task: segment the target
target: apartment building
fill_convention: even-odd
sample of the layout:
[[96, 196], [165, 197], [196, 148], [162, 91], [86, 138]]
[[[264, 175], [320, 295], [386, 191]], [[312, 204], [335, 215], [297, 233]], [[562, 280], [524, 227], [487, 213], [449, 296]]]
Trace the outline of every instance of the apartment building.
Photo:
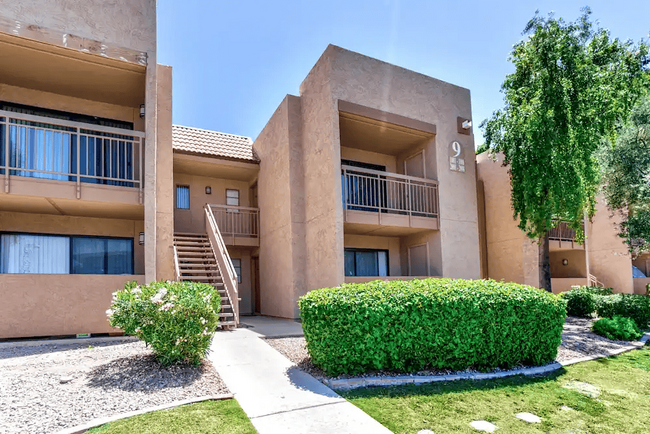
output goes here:
[[[590, 221], [585, 221], [585, 240], [581, 245], [575, 241], [575, 232], [562, 222], [549, 232], [550, 261], [552, 288], [554, 293], [566, 291], [577, 285], [612, 287], [616, 292], [646, 294], [646, 287], [650, 280], [650, 255], [643, 255], [633, 260], [628, 251], [628, 247], [618, 235], [617, 228], [621, 221], [620, 216], [608, 209], [602, 197], [598, 197], [595, 217]], [[528, 238], [518, 227], [518, 221], [513, 219], [510, 183], [507, 168], [503, 166], [503, 155], [497, 155], [494, 160], [485, 153], [476, 156], [481, 234], [481, 259], [482, 277], [539, 286], [539, 246]]]
[[0, 2], [0, 210], [0, 338], [112, 332], [104, 313], [110, 304], [112, 292], [130, 280], [173, 279], [173, 197], [171, 129], [171, 68], [156, 64], [156, 0], [113, 0], [109, 7], [104, 0]]

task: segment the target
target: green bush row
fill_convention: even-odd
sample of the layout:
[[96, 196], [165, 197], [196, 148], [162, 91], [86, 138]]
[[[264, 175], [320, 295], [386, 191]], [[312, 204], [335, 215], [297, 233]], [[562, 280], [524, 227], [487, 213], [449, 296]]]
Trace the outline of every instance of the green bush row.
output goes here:
[[340, 287], [312, 291], [299, 300], [302, 323], [308, 350], [313, 362], [329, 374], [356, 373], [382, 369], [406, 372], [430, 367], [451, 369], [509, 367], [519, 364], [540, 365], [555, 360], [566, 314], [565, 302], [552, 294], [528, 286], [485, 280], [426, 279], [406, 281], [378, 281], [361, 284], [345, 284]]
[[581, 287], [562, 293], [561, 296], [567, 303], [567, 315], [589, 318], [595, 313], [602, 318], [612, 318], [616, 315], [633, 319], [637, 326], [643, 329], [647, 327], [650, 322], [650, 297], [644, 295], [628, 294], [613, 294], [611, 288], [603, 288]]
[[166, 365], [182, 361], [199, 364], [206, 355], [210, 345], [211, 338], [217, 328], [221, 299], [219, 294], [213, 286], [194, 282], [153, 282], [148, 285], [139, 285], [134, 281], [127, 284], [124, 289], [115, 292], [111, 307], [107, 312], [111, 326], [120, 328], [127, 334], [136, 336], [150, 346], [161, 364]]
[[592, 329], [595, 333], [612, 340], [624, 340], [629, 341], [639, 339], [643, 334], [639, 329], [634, 320], [630, 318], [617, 315], [614, 315], [613, 318], [602, 318], [592, 324]]

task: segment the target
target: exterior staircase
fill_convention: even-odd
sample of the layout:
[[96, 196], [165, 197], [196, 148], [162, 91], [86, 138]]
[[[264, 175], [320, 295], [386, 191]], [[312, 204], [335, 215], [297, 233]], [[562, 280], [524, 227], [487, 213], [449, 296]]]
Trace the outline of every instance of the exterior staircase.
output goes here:
[[174, 233], [174, 246], [176, 261], [177, 280], [199, 282], [213, 285], [221, 296], [221, 309], [219, 315], [219, 326], [223, 329], [235, 328], [237, 324], [232, 304], [225, 288], [222, 276], [208, 237], [204, 234]]

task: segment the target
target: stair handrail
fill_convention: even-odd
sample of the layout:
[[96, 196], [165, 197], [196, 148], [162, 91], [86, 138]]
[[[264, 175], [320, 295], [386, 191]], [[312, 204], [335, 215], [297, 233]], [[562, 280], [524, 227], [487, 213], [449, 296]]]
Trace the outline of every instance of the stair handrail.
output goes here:
[[588, 274], [588, 285], [592, 287], [599, 287], [604, 288], [604, 284], [602, 282], [598, 281], [597, 277], [592, 274]]
[[176, 281], [180, 281], [181, 276], [179, 263], [178, 252], [176, 245], [173, 246], [174, 256], [175, 269], [176, 277]]
[[232, 308], [236, 325], [239, 325], [239, 301], [238, 292], [237, 275], [228, 252], [224, 241], [218, 227], [212, 210], [209, 205], [204, 206], [206, 221], [206, 229], [208, 236], [224, 285], [228, 299]]

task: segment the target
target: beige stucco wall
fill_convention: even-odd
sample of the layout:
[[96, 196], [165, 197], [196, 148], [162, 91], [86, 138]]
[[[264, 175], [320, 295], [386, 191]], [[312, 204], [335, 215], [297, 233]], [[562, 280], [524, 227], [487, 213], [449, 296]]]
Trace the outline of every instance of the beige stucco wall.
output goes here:
[[[585, 253], [585, 250], [575, 250], [553, 251], [550, 252], [549, 257], [552, 278], [586, 278], [587, 276]], [[568, 262], [567, 265], [563, 265], [562, 262], [565, 258]]]
[[156, 52], [156, 0], [86, 0], [82, 1], [72, 0], [23, 0], [0, 2], [0, 17], [19, 21], [24, 25], [36, 25], [46, 29], [91, 39], [112, 44], [121, 47], [147, 52]]
[[636, 294], [648, 295], [647, 287], [650, 283], [650, 278], [635, 278], [634, 280], [633, 278], [634, 292]]
[[485, 201], [485, 216], [488, 278], [520, 283], [524, 283], [528, 274], [534, 274], [535, 270], [531, 267], [525, 267], [524, 256], [528, 259], [528, 264], [535, 257], [536, 245], [531, 243], [517, 226], [518, 221], [513, 218], [513, 211], [511, 205], [511, 194], [510, 183], [507, 171], [502, 165], [504, 159], [500, 154], [497, 160], [488, 159], [487, 152], [476, 156], [478, 178], [482, 181]]
[[242, 281], [238, 284], [238, 293], [241, 300], [239, 303], [240, 315], [248, 315], [253, 314], [253, 296], [252, 289], [251, 250], [246, 248], [228, 247], [229, 256], [233, 259], [241, 259], [241, 277]]
[[635, 291], [632, 277], [632, 261], [627, 246], [618, 235], [617, 226], [621, 221], [621, 217], [608, 210], [603, 196], [598, 196], [597, 201], [596, 213], [591, 222], [587, 223], [585, 229], [587, 237], [586, 247], [588, 251], [589, 273], [593, 275], [607, 287], [612, 287], [616, 292], [631, 293]]
[[138, 280], [141, 284], [144, 279], [142, 275], [136, 276], [110, 275], [45, 275], [23, 274], [0, 274], [0, 295], [2, 299], [0, 306], [0, 339], [10, 338], [67, 335], [86, 333], [103, 333], [120, 332], [109, 326], [105, 312], [110, 306], [113, 292], [124, 287], [125, 283], [131, 280]]
[[552, 292], [555, 294], [571, 290], [575, 286], [584, 286], [588, 285], [588, 278], [552, 278], [551, 280]]
[[[235, 180], [196, 175], [192, 175], [184, 173], [174, 172], [173, 180], [174, 184], [173, 186], [174, 194], [177, 186], [189, 186], [190, 192], [190, 209], [177, 209], [175, 203], [175, 195], [174, 198], [174, 227], [176, 232], [197, 233], [205, 233], [205, 221], [204, 206], [207, 204], [226, 205], [226, 189], [232, 189], [239, 190], [240, 198], [240, 205], [245, 207], [250, 206], [249, 195], [250, 190], [248, 182]], [[210, 186], [212, 193], [209, 195], [205, 193], [205, 186]]]
[[400, 258], [400, 237], [371, 236], [363, 235], [345, 234], [344, 239], [344, 248], [356, 248], [375, 249], [388, 250], [389, 268], [389, 276], [402, 276], [402, 270]]

